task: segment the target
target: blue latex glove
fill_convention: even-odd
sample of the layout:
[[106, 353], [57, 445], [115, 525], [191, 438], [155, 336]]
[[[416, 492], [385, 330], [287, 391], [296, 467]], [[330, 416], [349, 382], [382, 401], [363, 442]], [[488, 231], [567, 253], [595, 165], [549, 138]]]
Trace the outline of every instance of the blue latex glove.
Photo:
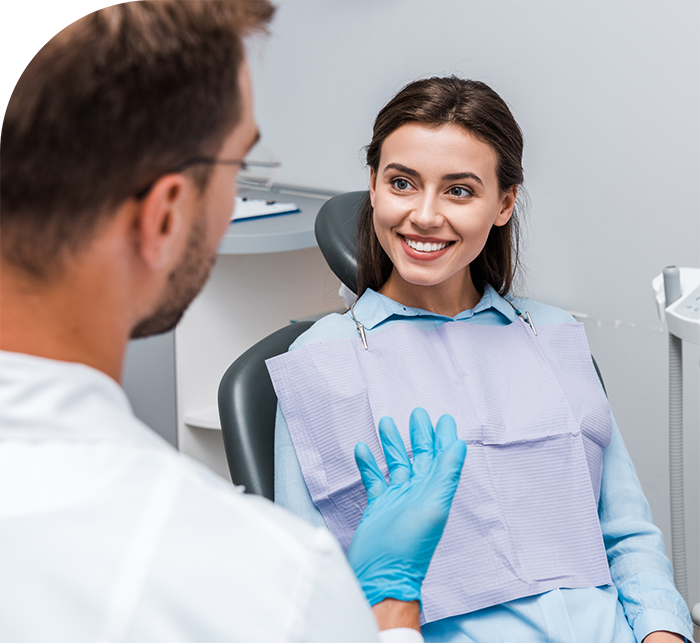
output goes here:
[[348, 559], [371, 605], [390, 597], [404, 601], [420, 600], [421, 586], [436, 547], [442, 535], [457, 486], [466, 454], [466, 443], [457, 438], [455, 422], [450, 415], [442, 415], [434, 431], [426, 410], [418, 408], [413, 411], [409, 424], [414, 463], [409, 459], [402, 439], [392, 419], [386, 416], [379, 422], [379, 433], [390, 476], [389, 486], [367, 445], [360, 443], [356, 446], [355, 457], [368, 497], [368, 504], [348, 551]]

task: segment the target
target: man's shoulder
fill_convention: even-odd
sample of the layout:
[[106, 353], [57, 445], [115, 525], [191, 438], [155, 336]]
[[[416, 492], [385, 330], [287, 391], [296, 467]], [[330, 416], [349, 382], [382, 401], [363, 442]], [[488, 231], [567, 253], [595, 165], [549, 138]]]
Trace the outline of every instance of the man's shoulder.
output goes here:
[[175, 452], [167, 454], [161, 451], [161, 456], [171, 459], [170, 466], [178, 467], [182, 488], [173, 511], [173, 520], [178, 523], [178, 529], [185, 540], [199, 532], [199, 537], [214, 543], [222, 538], [226, 546], [235, 546], [236, 541], [245, 542], [256, 548], [272, 545], [296, 557], [309, 548], [325, 549], [331, 541], [325, 531], [314, 527], [263, 497], [245, 493], [242, 487], [236, 487], [198, 462]]
[[267, 521], [274, 523], [283, 523], [294, 532], [297, 528], [303, 531], [307, 524], [263, 497], [246, 493], [244, 486], [237, 486], [191, 457], [172, 451], [167, 454], [161, 452], [160, 456], [170, 458], [170, 465], [178, 468], [182, 479], [183, 491], [186, 501], [205, 505], [210, 504], [223, 513], [228, 511], [258, 517], [263, 525]]
[[[366, 619], [364, 598], [340, 547], [327, 530], [311, 525], [264, 498], [247, 494], [188, 458], [182, 456], [180, 463], [171, 458], [168, 466], [176, 466], [181, 477], [180, 490], [154, 557], [144, 595], [146, 605], [167, 595], [170, 602], [190, 611], [212, 631], [224, 632], [233, 627], [239, 640], [281, 640], [291, 618], [298, 621], [297, 626], [312, 629], [322, 623], [332, 627], [349, 613], [359, 620]], [[367, 619], [367, 631], [371, 630], [371, 619]], [[215, 640], [201, 637], [193, 640]]]
[[[351, 572], [337, 544], [325, 530], [315, 528], [263, 498], [242, 493], [228, 481], [163, 443], [69, 440], [34, 442], [31, 452], [20, 443], [15, 454], [11, 444], [0, 445], [0, 459], [24, 458], [9, 470], [0, 468], [0, 483], [9, 482], [22, 491], [19, 498], [0, 503], [0, 531], [8, 545], [5, 557], [0, 552], [0, 565], [9, 569], [9, 585], [20, 585], [25, 577], [71, 578], [72, 593], [54, 601], [56, 612], [74, 613], [77, 607], [68, 595], [80, 594], [82, 603], [101, 615], [123, 576], [131, 593], [139, 597], [132, 627], [146, 640], [164, 640], [175, 622], [187, 640], [280, 640], [291, 612], [305, 618], [311, 595], [332, 587], [325, 577], [342, 578], [346, 587], [352, 588]], [[51, 490], [43, 484], [20, 484], [51, 479]], [[8, 603], [23, 606], [23, 596], [16, 596]]]
[[259, 609], [260, 592], [264, 592], [269, 603], [281, 610], [297, 603], [300, 581], [316, 588], [320, 573], [350, 577], [351, 573], [337, 543], [327, 531], [313, 526], [263, 497], [248, 494], [187, 457], [179, 456], [180, 463], [172, 459], [169, 465], [177, 467], [181, 479], [180, 488], [159, 546], [160, 552], [152, 567], [152, 583], [177, 595], [188, 596], [199, 590], [192, 586], [192, 579], [197, 578], [210, 589], [227, 597], [227, 601], [241, 608]]

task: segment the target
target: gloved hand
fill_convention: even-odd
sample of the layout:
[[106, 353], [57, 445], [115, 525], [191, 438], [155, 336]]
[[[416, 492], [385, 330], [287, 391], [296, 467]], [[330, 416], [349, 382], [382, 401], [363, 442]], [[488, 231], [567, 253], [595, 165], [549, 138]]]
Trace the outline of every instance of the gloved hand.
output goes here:
[[348, 559], [371, 605], [390, 597], [404, 601], [420, 600], [421, 586], [436, 547], [442, 535], [457, 486], [466, 454], [466, 443], [457, 439], [455, 422], [451, 416], [445, 414], [439, 419], [434, 433], [429, 416], [425, 410], [418, 408], [412, 412], [409, 424], [414, 463], [409, 459], [402, 439], [392, 419], [386, 416], [379, 422], [379, 433], [390, 476], [389, 486], [367, 445], [360, 443], [356, 446], [355, 457], [368, 497], [368, 504], [348, 551]]

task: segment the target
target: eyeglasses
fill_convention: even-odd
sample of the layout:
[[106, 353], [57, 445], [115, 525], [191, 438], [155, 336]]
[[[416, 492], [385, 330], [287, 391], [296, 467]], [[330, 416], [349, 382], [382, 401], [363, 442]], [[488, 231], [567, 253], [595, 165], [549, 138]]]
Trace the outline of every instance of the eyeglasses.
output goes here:
[[280, 167], [281, 163], [276, 161], [259, 161], [237, 160], [218, 159], [211, 157], [195, 157], [184, 162], [176, 168], [163, 173], [144, 187], [138, 190], [133, 196], [138, 200], [143, 199], [150, 191], [159, 178], [165, 174], [176, 173], [180, 173], [193, 166], [198, 165], [224, 165], [239, 166], [242, 172], [254, 167], [265, 168], [276, 168]]

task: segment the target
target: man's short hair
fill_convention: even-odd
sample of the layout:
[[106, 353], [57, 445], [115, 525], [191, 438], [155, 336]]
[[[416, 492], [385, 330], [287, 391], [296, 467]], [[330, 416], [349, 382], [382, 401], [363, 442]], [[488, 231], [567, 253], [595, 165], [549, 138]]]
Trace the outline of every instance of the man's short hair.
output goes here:
[[[60, 267], [64, 257], [84, 246], [98, 226], [115, 208], [163, 173], [173, 170], [189, 158], [217, 153], [226, 135], [235, 127], [240, 117], [239, 69], [245, 55], [242, 38], [254, 31], [264, 31], [275, 10], [268, 0], [165, 0], [123, 3], [89, 14], [60, 32], [44, 46], [26, 68], [12, 93], [3, 124], [0, 145], [0, 243], [4, 261], [41, 280]], [[203, 189], [207, 176], [199, 175], [199, 187]]]

